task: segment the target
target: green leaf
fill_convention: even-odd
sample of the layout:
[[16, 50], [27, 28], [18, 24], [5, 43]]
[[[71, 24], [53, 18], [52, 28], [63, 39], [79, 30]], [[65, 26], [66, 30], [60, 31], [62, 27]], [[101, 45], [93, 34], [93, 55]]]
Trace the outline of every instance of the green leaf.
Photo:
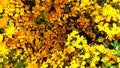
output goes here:
[[118, 40], [114, 40], [114, 44], [117, 45], [118, 44]]
[[117, 65], [113, 65], [113, 68], [118, 68], [118, 63]]
[[105, 0], [97, 0], [97, 4], [98, 4], [103, 7], [105, 3]]
[[54, 26], [55, 25], [51, 23], [49, 27], [47, 28], [52, 29]]
[[26, 58], [22, 59], [21, 58], [20, 54], [18, 57], [17, 55], [17, 60], [19, 60], [19, 62], [16, 61], [15, 66], [15, 68], [25, 68], [26, 64], [24, 63], [26, 60]]
[[102, 40], [103, 38], [103, 36], [99, 36], [98, 40]]
[[0, 34], [3, 34], [4, 33], [4, 29], [2, 28], [0, 28]]
[[4, 17], [0, 15], [0, 18], [2, 18]]
[[5, 68], [5, 64], [3, 63], [1, 68]]
[[112, 44], [110, 45], [115, 46], [113, 42], [110, 43]]
[[102, 54], [97, 55], [100, 57], [101, 60], [105, 55], [101, 53]]
[[71, 11], [70, 7], [65, 7], [64, 12], [65, 13], [69, 13]]
[[20, 63], [16, 63], [15, 66], [15, 68], [24, 68], [24, 65], [21, 61]]
[[68, 61], [64, 61], [64, 63], [63, 68], [65, 68], [65, 66], [68, 66]]
[[46, 24], [48, 22], [44, 20], [39, 20], [41, 21], [35, 22], [39, 25], [42, 24]]
[[103, 36], [99, 36], [98, 40], [99, 42], [103, 42], [104, 40]]
[[120, 46], [118, 49], [117, 55], [120, 57]]
[[73, 37], [71, 41], [76, 41], [78, 39], [75, 37]]
[[42, 18], [42, 20], [45, 20], [45, 13], [43, 12], [40, 13], [40, 18]]
[[28, 4], [30, 5], [29, 10], [31, 11], [33, 6], [35, 6], [35, 0], [30, 0], [32, 1]]
[[20, 60], [21, 58], [20, 54], [18, 57], [17, 55], [17, 59]]
[[117, 46], [120, 47], [120, 43], [119, 42]]
[[84, 54], [82, 53], [85, 51], [81, 50], [79, 52], [80, 54]]
[[117, 56], [120, 57], [120, 52], [119, 53], [118, 51]]
[[113, 40], [115, 41], [111, 42], [111, 45], [114, 46], [120, 46], [120, 43], [118, 43], [118, 40]]
[[111, 66], [112, 65], [108, 62], [105, 63], [105, 68], [110, 68]]

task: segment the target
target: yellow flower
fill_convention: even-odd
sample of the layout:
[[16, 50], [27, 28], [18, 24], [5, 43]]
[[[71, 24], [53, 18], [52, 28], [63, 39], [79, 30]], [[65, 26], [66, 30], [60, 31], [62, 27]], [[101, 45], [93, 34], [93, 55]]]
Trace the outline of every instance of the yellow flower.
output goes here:
[[83, 44], [83, 49], [84, 47], [85, 52], [89, 52], [90, 46], [86, 44]]
[[16, 14], [15, 13], [14, 17], [18, 17], [20, 15]]
[[87, 68], [85, 66], [81, 65], [80, 68]]
[[117, 62], [120, 63], [120, 58], [118, 56], [117, 58]]
[[5, 43], [0, 43], [0, 55], [6, 56], [4, 55], [8, 54], [9, 50], [8, 51], [7, 47]]
[[90, 53], [85, 53], [83, 59], [84, 60], [89, 58], [90, 57]]
[[112, 0], [112, 2], [117, 3], [119, 1], [117, 0]]
[[91, 68], [96, 68], [96, 66], [94, 62], [91, 62], [90, 65]]
[[35, 61], [31, 61], [31, 63], [28, 63], [27, 67], [24, 68], [39, 68], [37, 63]]
[[106, 52], [105, 49], [104, 45], [100, 44], [102, 45], [96, 45], [96, 49], [103, 53]]
[[68, 46], [66, 50], [67, 50], [68, 53], [71, 53], [75, 51], [75, 48], [72, 46]]
[[78, 31], [74, 30], [73, 30], [71, 34], [70, 32], [70, 36], [74, 36], [73, 37], [77, 34], [78, 34]]
[[118, 63], [118, 68], [120, 68], [120, 63]]
[[40, 68], [47, 68], [48, 66], [49, 65], [45, 62], [44, 61]]
[[70, 63], [70, 65], [71, 63], [70, 68], [78, 68], [80, 66], [79, 62], [78, 64], [76, 60], [72, 60]]
[[107, 16], [106, 21], [109, 22], [111, 21], [111, 16]]
[[8, 37], [12, 38], [12, 35], [18, 30], [13, 26], [14, 25], [10, 26], [9, 27], [5, 29], [5, 33]]
[[0, 34], [0, 42], [2, 42], [3, 38], [3, 36], [4, 35]]
[[89, 0], [81, 0], [81, 3], [87, 5], [91, 4], [90, 3]]
[[102, 27], [101, 23], [99, 26], [98, 24], [98, 29], [101, 31], [105, 31], [107, 33], [107, 37], [105, 38], [109, 38], [107, 39], [112, 40], [115, 34], [116, 34], [120, 33], [120, 29], [119, 31], [120, 27], [118, 27], [115, 23], [111, 24], [114, 26], [111, 28], [107, 27], [110, 25], [107, 23], [105, 23]]
[[100, 25], [97, 25], [97, 26], [99, 30], [100, 31], [104, 30], [103, 23], [105, 22], [99, 22], [98, 24]]
[[72, 0], [68, 0], [68, 2], [74, 1]]
[[98, 15], [98, 11], [94, 11], [89, 15], [91, 16]]
[[95, 64], [96, 63], [101, 59], [97, 56], [92, 58], [94, 59], [92, 60]]
[[76, 37], [78, 39], [74, 42], [72, 42], [72, 45], [77, 48], [81, 49], [85, 46], [87, 45], [87, 40], [83, 37], [85, 36], [81, 36], [81, 38], [78, 34]]
[[[72, 33], [69, 34], [67, 40], [66, 44], [64, 44], [68, 46], [70, 44], [70, 42], [73, 39], [73, 37], [76, 37], [75, 35], [78, 34], [78, 31], [73, 30]], [[74, 41], [73, 43], [75, 43]], [[76, 43], [77, 44], [77, 43]], [[73, 45], [74, 45], [74, 44]]]
[[17, 10], [14, 12], [19, 13], [20, 11], [20, 9], [18, 8], [14, 8]]
[[[118, 17], [117, 16], [117, 10], [111, 6], [111, 5], [106, 3], [105, 5], [104, 3], [104, 7], [103, 7], [101, 12], [103, 16], [104, 16], [106, 17], [106, 21], [109, 22], [110, 22], [111, 17], [112, 18]], [[112, 13], [112, 14], [111, 15], [111, 13]], [[112, 20], [113, 20], [114, 19], [112, 19]]]
[[22, 52], [21, 48], [20, 50], [16, 50], [17, 54], [16, 52], [16, 56], [20, 55]]
[[82, 46], [77, 44], [76, 47], [77, 48], [82, 49]]
[[113, 28], [111, 28], [112, 30], [111, 31], [113, 35], [120, 33], [120, 29], [119, 31], [120, 27], [118, 27], [114, 22], [113, 24]]
[[53, 62], [52, 61], [52, 60], [48, 58], [46, 62], [49, 63]]
[[4, 17], [3, 15], [3, 18], [0, 18], [0, 28], [2, 28], [6, 27], [8, 19], [8, 17]]
[[81, 65], [85, 65], [87, 63], [84, 61], [82, 61]]
[[0, 4], [0, 13], [2, 13], [3, 12], [3, 8]]
[[20, 15], [24, 15], [24, 8], [21, 8], [20, 11]]
[[97, 23], [103, 20], [104, 18], [101, 16], [99, 15], [95, 17], [95, 22]]
[[106, 57], [104, 57], [100, 60], [103, 62], [108, 62], [110, 58], [105, 56]]
[[93, 56], [97, 56], [101, 53], [94, 51], [91, 53], [95, 55]]
[[3, 61], [3, 58], [0, 58], [0, 63], [4, 62]]
[[54, 53], [53, 52], [51, 59], [57, 58], [57, 55]]
[[69, 34], [67, 40], [68, 41], [64, 44], [67, 46], [70, 44], [70, 40], [72, 40], [72, 38]]
[[65, 66], [65, 68], [71, 68], [69, 66]]

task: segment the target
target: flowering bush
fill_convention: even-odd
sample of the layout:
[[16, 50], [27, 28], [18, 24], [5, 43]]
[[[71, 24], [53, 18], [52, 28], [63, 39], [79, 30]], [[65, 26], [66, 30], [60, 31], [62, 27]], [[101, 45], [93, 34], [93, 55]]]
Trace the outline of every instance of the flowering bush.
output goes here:
[[50, 68], [48, 67], [57, 68], [97, 68], [95, 67], [102, 68], [120, 68], [120, 14], [120, 0], [1, 0], [0, 3], [0, 68]]

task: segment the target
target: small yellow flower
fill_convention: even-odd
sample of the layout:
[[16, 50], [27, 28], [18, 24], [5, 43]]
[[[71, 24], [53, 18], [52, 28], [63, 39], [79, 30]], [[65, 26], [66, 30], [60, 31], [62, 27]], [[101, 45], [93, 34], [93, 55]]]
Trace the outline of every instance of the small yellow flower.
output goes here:
[[3, 61], [3, 58], [0, 58], [0, 63], [4, 62]]
[[120, 63], [118, 63], [118, 68], [120, 68]]
[[81, 65], [85, 65], [87, 63], [84, 61], [82, 61]]
[[67, 52], [70, 53], [74, 52], [75, 50], [76, 49], [72, 46], [68, 46], [67, 48]]
[[36, 62], [34, 61], [33, 60], [30, 64], [29, 62], [26, 68], [39, 68]]
[[92, 68], [96, 68], [96, 66], [94, 62], [91, 62], [90, 67]]
[[103, 62], [108, 62], [110, 58], [105, 56], [106, 57], [104, 57], [100, 60]]
[[107, 22], [110, 22], [111, 20], [111, 16], [108, 16], [106, 19]]
[[105, 48], [104, 45], [100, 44], [102, 45], [96, 45], [96, 49], [103, 53], [105, 52]]
[[69, 66], [65, 66], [65, 68], [71, 68]]
[[95, 17], [95, 22], [97, 23], [104, 19], [105, 18], [101, 18], [103, 17], [99, 15]]
[[57, 58], [57, 55], [56, 54], [52, 54], [51, 60], [52, 59]]
[[120, 58], [118, 56], [117, 58], [117, 62], [120, 63]]
[[89, 0], [81, 0], [81, 4], [82, 3], [86, 5], [89, 5]]
[[90, 57], [90, 53], [85, 53], [83, 59], [84, 60], [89, 58]]
[[117, 3], [119, 1], [117, 0], [111, 0], [115, 3]]
[[16, 14], [15, 13], [14, 17], [18, 17], [20, 15]]
[[71, 34], [69, 35], [72, 36], [74, 37], [77, 33], [78, 35], [78, 31], [73, 30]]
[[97, 55], [95, 58], [94, 56], [92, 61], [95, 63], [99, 61], [100, 59]]
[[3, 12], [3, 8], [0, 4], [0, 13], [2, 13]]
[[95, 56], [97, 56], [101, 53], [99, 52], [93, 51], [92, 54]]
[[78, 64], [76, 60], [72, 60], [70, 63], [70, 65], [71, 63], [70, 68], [77, 68], [81, 65], [79, 64]]
[[6, 56], [4, 55], [8, 54], [9, 50], [8, 51], [7, 47], [5, 43], [1, 43], [0, 46], [0, 55]]
[[3, 38], [3, 36], [4, 35], [0, 34], [0, 42], [2, 42]]
[[18, 30], [13, 26], [11, 26], [5, 29], [5, 33], [8, 37], [12, 38], [12, 35]]
[[74, 1], [72, 0], [68, 0], [68, 2]]
[[48, 66], [49, 65], [45, 62], [44, 61], [40, 68], [47, 68]]
[[82, 46], [77, 44], [76, 47], [77, 48], [82, 49]]

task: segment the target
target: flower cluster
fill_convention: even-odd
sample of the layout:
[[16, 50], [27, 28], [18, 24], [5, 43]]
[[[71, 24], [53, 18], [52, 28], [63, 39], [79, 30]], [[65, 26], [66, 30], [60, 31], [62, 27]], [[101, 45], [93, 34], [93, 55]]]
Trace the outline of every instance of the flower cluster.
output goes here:
[[120, 0], [0, 0], [0, 68], [48, 68], [46, 67], [61, 68], [97, 68], [95, 67], [102, 68], [119, 68], [120, 66], [120, 12]]

